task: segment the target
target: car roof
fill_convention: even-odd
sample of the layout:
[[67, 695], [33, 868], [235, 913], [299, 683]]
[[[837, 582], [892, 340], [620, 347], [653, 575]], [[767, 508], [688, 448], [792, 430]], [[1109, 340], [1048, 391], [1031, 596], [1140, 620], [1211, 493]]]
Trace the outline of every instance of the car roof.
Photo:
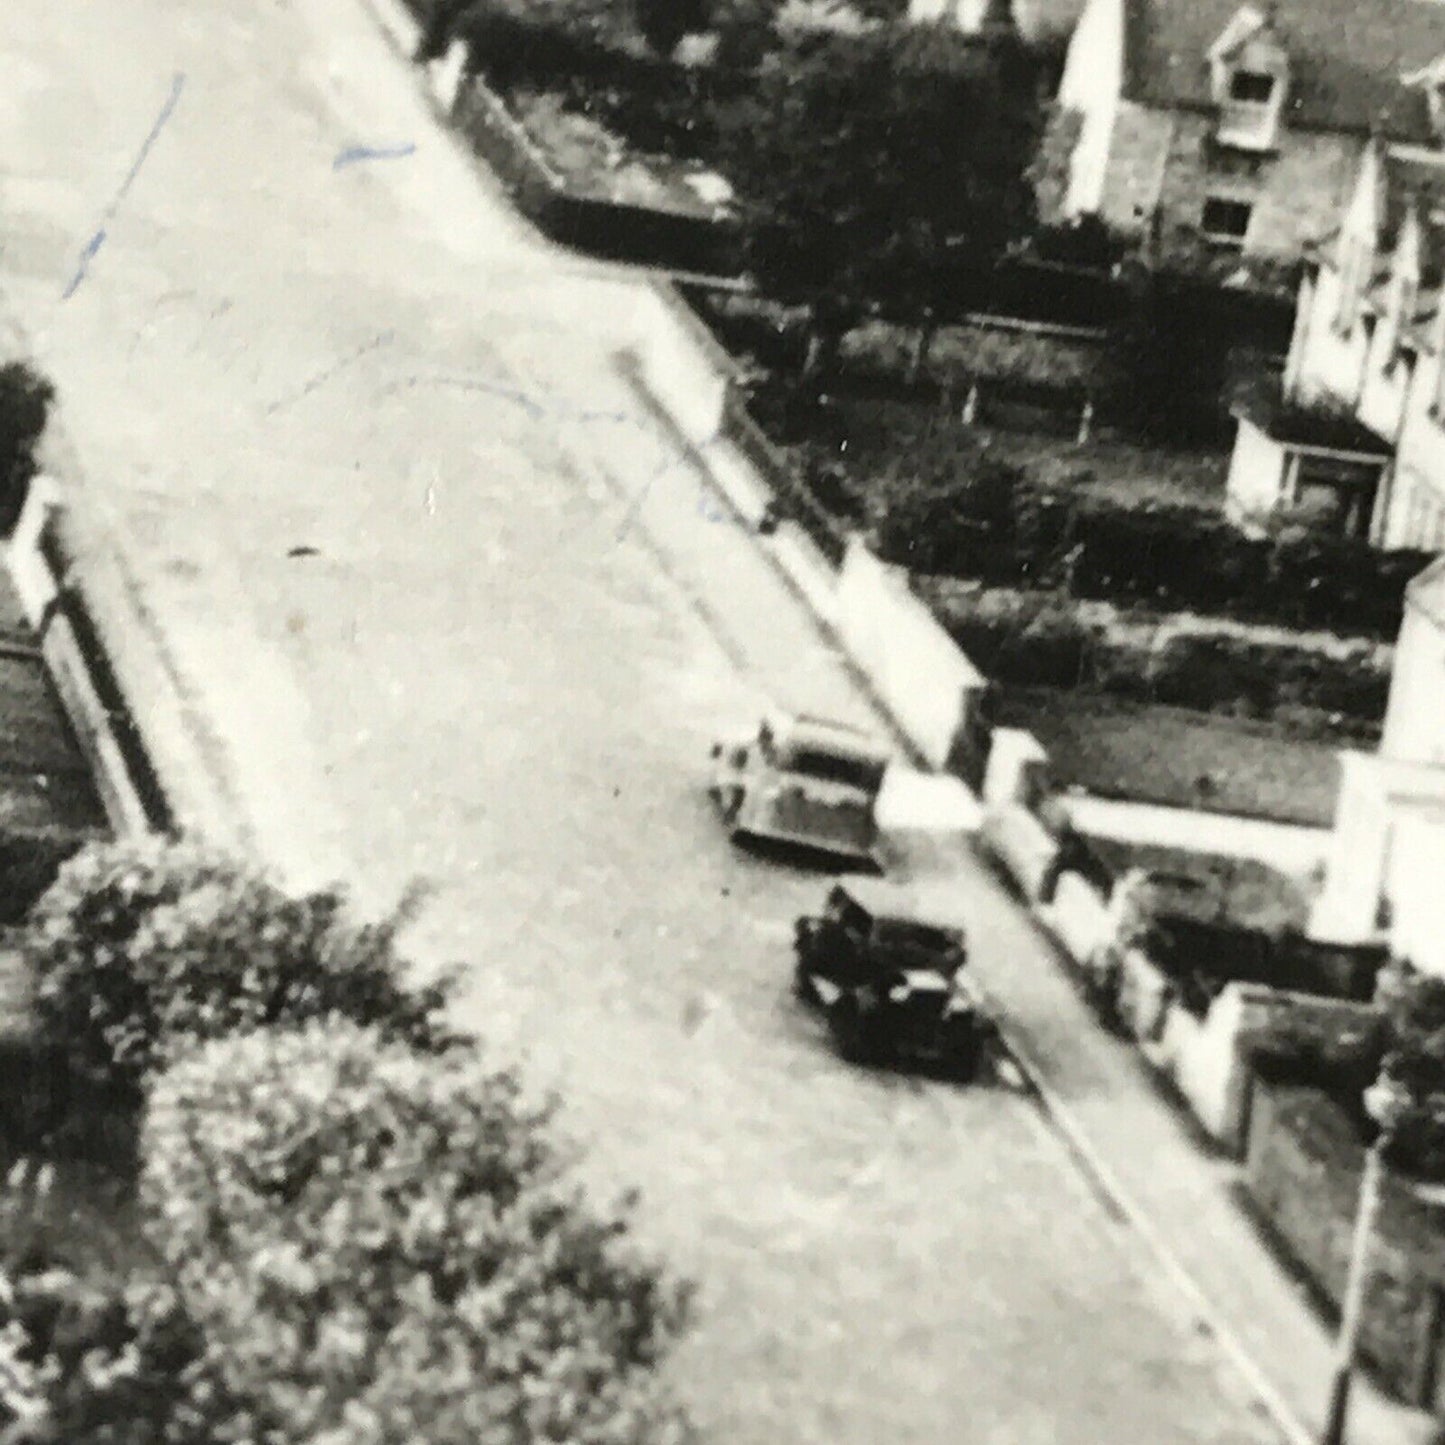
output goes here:
[[890, 921], [922, 924], [946, 930], [961, 931], [963, 924], [957, 906], [950, 906], [949, 900], [926, 894], [915, 886], [900, 882], [864, 877], [837, 880], [832, 892], [841, 893], [867, 912], [877, 921]]
[[773, 719], [775, 731], [786, 738], [794, 746], [812, 748], [878, 763], [886, 763], [890, 756], [889, 750], [875, 735], [852, 725], [808, 714], [789, 715], [781, 714]]

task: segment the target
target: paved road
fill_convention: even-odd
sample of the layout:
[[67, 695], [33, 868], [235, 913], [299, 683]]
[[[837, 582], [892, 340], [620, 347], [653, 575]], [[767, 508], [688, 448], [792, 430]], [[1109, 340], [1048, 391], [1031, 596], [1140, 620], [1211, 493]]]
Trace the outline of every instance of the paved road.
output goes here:
[[[699, 1327], [676, 1367], [710, 1439], [730, 1445], [1241, 1443], [1272, 1438], [1129, 1237], [1096, 1203], [1029, 1106], [1004, 1092], [926, 1086], [844, 1070], [785, 992], [789, 919], [821, 894], [817, 877], [741, 857], [725, 847], [696, 787], [705, 741], [769, 692], [862, 708], [836, 661], [734, 529], [717, 522], [720, 588], [704, 596], [666, 548], [666, 514], [702, 506], [687, 468], [659, 467], [672, 443], [629, 407], [608, 357], [637, 300], [631, 283], [537, 244], [429, 121], [412, 85], [352, 0], [177, 8], [156, 0], [59, 1], [0, 13], [8, 105], [0, 113], [0, 282], [59, 384], [86, 485], [124, 513], [146, 565], [207, 649], [192, 661], [234, 704], [220, 724], [244, 732], [247, 699], [295, 694], [365, 885], [383, 891], [418, 873], [439, 886], [420, 943], [473, 964], [467, 1009], [499, 1058], [522, 1053], [534, 1077], [561, 1084], [599, 1186], [644, 1185], [643, 1230], [703, 1283]], [[981, 919], [979, 949], [1018, 948], [1018, 966], [1050, 966], [1017, 918]], [[754, 670], [755, 643], [781, 629], [800, 640], [786, 669]], [[355, 145], [413, 154], [335, 165]]]

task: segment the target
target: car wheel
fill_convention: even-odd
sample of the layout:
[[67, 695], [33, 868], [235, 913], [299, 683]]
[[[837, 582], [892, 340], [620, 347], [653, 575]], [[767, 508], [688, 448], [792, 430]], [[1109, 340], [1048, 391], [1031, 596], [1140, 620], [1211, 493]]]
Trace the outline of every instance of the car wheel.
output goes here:
[[846, 994], [833, 1005], [829, 1015], [829, 1024], [839, 1053], [848, 1062], [856, 1064], [876, 1063], [880, 1055], [876, 1027], [854, 998]]
[[812, 1001], [814, 996], [811, 970], [806, 963], [800, 956], [795, 963], [793, 974], [793, 985], [795, 996], [804, 1001]]

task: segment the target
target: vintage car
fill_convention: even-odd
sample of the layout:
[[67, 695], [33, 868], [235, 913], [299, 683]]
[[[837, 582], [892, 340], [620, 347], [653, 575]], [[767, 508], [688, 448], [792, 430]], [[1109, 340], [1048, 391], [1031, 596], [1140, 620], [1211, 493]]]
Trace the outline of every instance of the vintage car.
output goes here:
[[850, 880], [833, 886], [819, 915], [799, 918], [795, 926], [795, 988], [800, 997], [821, 1007], [839, 1050], [849, 1061], [922, 1067], [958, 1078], [973, 1078], [998, 1052], [998, 1030], [990, 1014], [965, 977], [966, 945], [962, 928], [926, 909], [906, 886], [871, 880]]
[[776, 715], [764, 719], [753, 733], [713, 744], [709, 792], [733, 838], [772, 841], [877, 867], [878, 836], [875, 807], [889, 761], [889, 754], [871, 735], [847, 725], [808, 716]]

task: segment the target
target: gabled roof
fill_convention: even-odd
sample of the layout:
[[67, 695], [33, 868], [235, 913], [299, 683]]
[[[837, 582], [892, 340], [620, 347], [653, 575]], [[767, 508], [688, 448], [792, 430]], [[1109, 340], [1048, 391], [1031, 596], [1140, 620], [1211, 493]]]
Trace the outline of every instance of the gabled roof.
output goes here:
[[[1445, 55], [1445, 5], [1427, 0], [1275, 0], [1273, 26], [1289, 54], [1292, 81], [1283, 121], [1289, 126], [1366, 133], [1376, 126], [1391, 139], [1425, 141], [1431, 137], [1424, 91], [1401, 84], [1403, 75], [1418, 71]], [[1212, 105], [1208, 54], [1236, 21], [1242, 0], [1126, 0], [1125, 92], [1130, 98], [1168, 107], [1206, 108]]]

